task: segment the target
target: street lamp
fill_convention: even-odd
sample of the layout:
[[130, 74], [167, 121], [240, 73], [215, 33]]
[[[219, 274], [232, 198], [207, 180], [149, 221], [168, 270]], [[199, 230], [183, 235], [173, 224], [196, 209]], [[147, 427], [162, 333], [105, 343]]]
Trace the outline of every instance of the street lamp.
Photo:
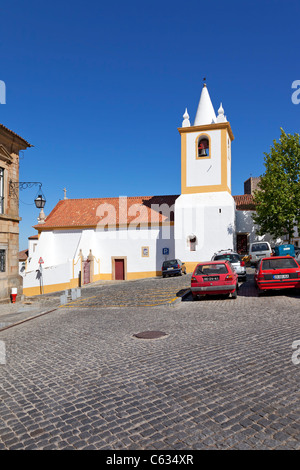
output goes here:
[[38, 195], [34, 201], [37, 209], [43, 209], [45, 205], [46, 201], [46, 200], [41, 190], [41, 185], [39, 189], [39, 193]]
[[41, 182], [40, 184], [38, 194], [34, 201], [36, 206], [36, 208], [40, 209], [40, 211], [38, 219], [38, 223], [41, 224], [45, 223], [45, 219], [46, 217], [44, 213], [43, 209], [45, 205], [46, 201], [45, 197], [41, 189]]
[[34, 186], [39, 185], [38, 195], [37, 196], [34, 201], [36, 208], [40, 209], [40, 213], [38, 219], [39, 223], [44, 223], [45, 221], [45, 215], [43, 209], [46, 203], [46, 200], [44, 195], [41, 189], [42, 185], [42, 183], [38, 182], [14, 182], [10, 180], [9, 185], [9, 195], [13, 198], [18, 199], [18, 191], [16, 191], [16, 188], [20, 188], [20, 190], [30, 188]]

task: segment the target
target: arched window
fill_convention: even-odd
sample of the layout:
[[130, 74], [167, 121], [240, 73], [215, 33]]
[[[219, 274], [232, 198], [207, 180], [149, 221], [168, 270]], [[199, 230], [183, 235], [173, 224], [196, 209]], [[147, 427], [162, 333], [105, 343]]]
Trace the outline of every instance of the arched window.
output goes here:
[[209, 150], [210, 152], [209, 145], [209, 141], [207, 137], [202, 136], [202, 137], [200, 136], [198, 140], [198, 151], [197, 155], [199, 158], [204, 157], [209, 157]]

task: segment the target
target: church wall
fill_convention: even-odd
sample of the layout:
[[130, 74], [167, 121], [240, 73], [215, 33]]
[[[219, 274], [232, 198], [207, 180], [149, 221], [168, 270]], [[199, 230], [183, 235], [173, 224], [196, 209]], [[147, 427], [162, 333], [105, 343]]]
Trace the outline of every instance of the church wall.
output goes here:
[[[234, 248], [235, 218], [235, 203], [231, 195], [227, 192], [220, 192], [218, 193], [207, 193], [186, 195], [182, 195], [176, 200], [175, 207], [175, 246], [176, 256], [186, 263], [188, 272], [192, 272], [198, 262], [210, 260], [214, 253], [219, 250], [224, 249]], [[196, 236], [196, 240], [195, 251], [192, 251], [190, 241], [193, 236]]]
[[[186, 155], [191, 155], [194, 157], [188, 159], [186, 167], [186, 183], [188, 187], [208, 186], [219, 185], [221, 184], [221, 156], [220, 152], [221, 144], [221, 130], [213, 130], [215, 131], [195, 132], [186, 135]], [[196, 141], [200, 135], [206, 135], [210, 137], [211, 146], [210, 151], [210, 158], [203, 158], [200, 160], [195, 157], [196, 153]]]
[[173, 226], [166, 226], [150, 229], [141, 227], [141, 230], [131, 229], [121, 229], [107, 231], [96, 229], [93, 246], [93, 254], [100, 262], [100, 279], [113, 279], [113, 258], [117, 257], [126, 258], [127, 263], [127, 279], [133, 279], [143, 277], [150, 277], [155, 276], [161, 273], [161, 267], [165, 257], [162, 253], [162, 248], [169, 248], [169, 259], [174, 258], [175, 254], [174, 243], [174, 230]]
[[252, 216], [255, 211], [246, 211], [236, 210], [236, 234], [248, 234], [248, 244], [258, 241], [267, 241], [273, 246], [278, 244], [283, 243], [284, 239], [283, 238], [273, 239], [270, 234], [258, 235], [256, 231], [257, 229], [253, 221]]
[[[27, 268], [24, 280], [24, 295], [40, 295], [41, 291], [41, 282], [37, 274], [40, 267], [38, 261], [41, 256], [44, 261], [42, 268], [42, 280], [44, 293], [67, 289], [78, 286], [79, 273], [82, 269], [82, 261], [87, 258], [92, 259], [93, 270], [91, 278], [93, 282], [99, 280], [114, 280], [114, 258], [126, 258], [126, 280], [135, 279], [160, 275], [162, 264], [165, 259], [171, 259], [175, 257], [174, 235], [174, 227], [166, 225], [150, 229], [146, 227], [132, 228], [122, 227], [110, 230], [96, 229], [46, 231], [41, 233], [36, 250]], [[163, 248], [169, 248], [169, 255], [163, 255]]]

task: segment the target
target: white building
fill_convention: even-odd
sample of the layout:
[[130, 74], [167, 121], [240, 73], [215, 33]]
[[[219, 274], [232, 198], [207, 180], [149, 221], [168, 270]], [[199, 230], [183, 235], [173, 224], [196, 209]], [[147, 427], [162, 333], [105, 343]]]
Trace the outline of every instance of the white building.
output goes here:
[[179, 258], [186, 263], [188, 273], [192, 272], [197, 262], [210, 259], [217, 250], [240, 247], [245, 252], [249, 242], [257, 238], [251, 216], [254, 207], [252, 195], [231, 196], [231, 145], [234, 137], [221, 105], [216, 116], [206, 85], [202, 90], [194, 124], [190, 124], [188, 113], [184, 113], [182, 127], [178, 129], [181, 136], [181, 194], [170, 196], [127, 197], [84, 199], [62, 199], [46, 218], [42, 214], [36, 227], [39, 235], [38, 242], [28, 261], [24, 278], [23, 289], [25, 295], [34, 295], [66, 289], [85, 283], [103, 280], [135, 279], [160, 275], [162, 263], [165, 259]]

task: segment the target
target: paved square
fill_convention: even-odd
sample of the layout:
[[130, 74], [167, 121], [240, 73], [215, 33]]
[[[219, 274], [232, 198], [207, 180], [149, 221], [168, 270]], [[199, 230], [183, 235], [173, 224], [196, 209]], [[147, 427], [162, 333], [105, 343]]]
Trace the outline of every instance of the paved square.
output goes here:
[[[278, 293], [257, 297], [251, 280], [241, 287], [237, 300], [212, 298], [194, 302], [187, 298], [181, 302], [172, 304], [167, 300], [189, 285], [189, 275], [180, 278], [156, 279], [90, 288], [80, 301], [18, 326], [0, 332], [0, 341], [5, 342], [6, 362], [0, 366], [0, 449], [150, 449], [300, 449], [299, 406], [300, 366], [292, 362], [293, 342], [300, 340], [299, 297], [296, 293]], [[142, 305], [143, 293], [149, 292], [151, 302], [160, 288], [166, 290], [171, 295], [164, 298], [164, 304], [151, 307]], [[159, 331], [167, 334], [156, 339], [140, 339], [135, 334], [146, 331]], [[122, 294], [128, 304], [124, 307], [117, 306]]]

